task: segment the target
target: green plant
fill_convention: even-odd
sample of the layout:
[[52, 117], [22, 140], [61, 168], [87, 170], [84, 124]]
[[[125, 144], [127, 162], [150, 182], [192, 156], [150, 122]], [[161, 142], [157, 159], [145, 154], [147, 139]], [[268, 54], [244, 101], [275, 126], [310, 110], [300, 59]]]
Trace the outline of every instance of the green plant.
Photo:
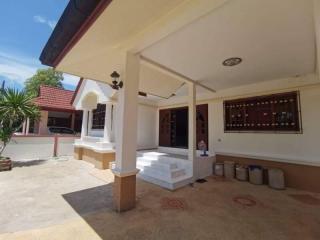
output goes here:
[[26, 80], [25, 85], [25, 89], [27, 93], [35, 97], [38, 93], [39, 89], [41, 85], [53, 86], [54, 87], [63, 88], [62, 82], [64, 78], [62, 72], [55, 71], [52, 67], [47, 69], [41, 69], [37, 70], [36, 74], [34, 75], [30, 78]]
[[0, 150], [0, 158], [5, 148], [10, 141], [14, 133], [20, 129], [25, 119], [37, 120], [40, 116], [40, 111], [38, 107], [34, 104], [32, 95], [28, 94], [24, 91], [20, 91], [13, 89], [8, 88], [0, 91], [0, 139], [1, 143]]

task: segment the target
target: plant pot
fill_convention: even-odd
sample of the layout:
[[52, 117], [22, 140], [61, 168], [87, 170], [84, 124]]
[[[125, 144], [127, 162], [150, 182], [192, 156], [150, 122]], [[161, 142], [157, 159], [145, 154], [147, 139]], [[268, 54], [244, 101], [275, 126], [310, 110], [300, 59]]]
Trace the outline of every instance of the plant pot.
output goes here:
[[0, 172], [3, 171], [10, 171], [12, 168], [12, 162], [10, 158], [0, 158]]

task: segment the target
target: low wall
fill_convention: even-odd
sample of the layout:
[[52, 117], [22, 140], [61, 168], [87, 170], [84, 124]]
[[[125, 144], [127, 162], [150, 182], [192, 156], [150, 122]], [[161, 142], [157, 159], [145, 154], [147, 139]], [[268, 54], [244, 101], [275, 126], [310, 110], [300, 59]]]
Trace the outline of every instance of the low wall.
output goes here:
[[286, 187], [290, 187], [314, 192], [320, 192], [320, 187], [319, 183], [320, 179], [320, 166], [311, 166], [307, 165], [295, 164], [283, 162], [273, 161], [262, 159], [256, 159], [245, 157], [230, 156], [217, 154], [216, 161], [221, 163], [225, 161], [234, 161], [235, 163], [247, 165], [260, 165], [264, 167], [271, 168], [278, 168], [284, 171]]
[[73, 136], [15, 136], [7, 146], [3, 154], [3, 156], [9, 157], [13, 160], [19, 161], [20, 160], [30, 160], [45, 159], [50, 158], [54, 156], [72, 156], [74, 150], [73, 146], [74, 140], [78, 138]]

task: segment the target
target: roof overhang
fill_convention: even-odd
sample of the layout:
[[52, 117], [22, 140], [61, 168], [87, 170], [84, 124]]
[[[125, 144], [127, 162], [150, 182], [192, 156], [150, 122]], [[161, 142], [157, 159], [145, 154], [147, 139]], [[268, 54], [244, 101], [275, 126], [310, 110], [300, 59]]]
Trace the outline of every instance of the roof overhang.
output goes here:
[[[280, 2], [276, 0], [262, 1], [236, 0], [139, 0], [139, 4], [135, 1], [122, 0], [110, 1], [103, 0], [98, 1], [71, 0], [41, 56], [42, 63], [55, 67], [61, 71], [89, 79], [110, 83], [110, 74], [114, 71], [118, 71], [125, 82], [125, 63], [127, 52], [137, 53], [156, 62], [165, 67], [204, 84], [218, 90], [248, 84], [314, 72], [316, 55], [315, 46], [319, 39], [315, 41], [312, 0], [284, 0]], [[180, 78], [142, 63], [140, 75], [140, 91], [166, 98], [179, 91], [183, 82]], [[239, 57], [244, 59], [243, 63], [233, 68], [222, 67], [221, 62], [228, 57]], [[71, 13], [72, 6], [77, 3], [82, 4], [85, 17], [74, 17]]]
[[[112, 1], [103, 0], [88, 4], [92, 1], [80, 1], [72, 0], [68, 5], [40, 57], [41, 63], [54, 67], [58, 70], [84, 78], [111, 83], [110, 73], [117, 70], [124, 79], [125, 60], [127, 51], [137, 53], [196, 19], [214, 9], [219, 7], [229, 0], [210, 0], [200, 1], [178, 0], [140, 0], [138, 5], [135, 1], [118, 0]], [[181, 79], [141, 63], [141, 77], [139, 91], [163, 98], [169, 98], [184, 84]], [[80, 16], [75, 7], [79, 1], [85, 16]]]

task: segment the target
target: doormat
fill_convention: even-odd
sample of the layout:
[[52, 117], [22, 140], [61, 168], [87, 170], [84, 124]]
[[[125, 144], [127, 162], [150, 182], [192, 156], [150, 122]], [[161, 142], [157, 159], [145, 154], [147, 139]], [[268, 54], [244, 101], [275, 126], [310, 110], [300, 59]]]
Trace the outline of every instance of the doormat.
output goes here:
[[314, 205], [319, 206], [320, 204], [320, 199], [317, 198], [309, 194], [289, 194], [287, 195], [298, 201], [302, 203], [310, 205]]
[[188, 208], [187, 205], [186, 201], [182, 198], [173, 198], [165, 197], [161, 199], [161, 208], [167, 210], [186, 210]]
[[198, 183], [204, 183], [208, 181], [205, 179], [199, 179], [195, 181]]

